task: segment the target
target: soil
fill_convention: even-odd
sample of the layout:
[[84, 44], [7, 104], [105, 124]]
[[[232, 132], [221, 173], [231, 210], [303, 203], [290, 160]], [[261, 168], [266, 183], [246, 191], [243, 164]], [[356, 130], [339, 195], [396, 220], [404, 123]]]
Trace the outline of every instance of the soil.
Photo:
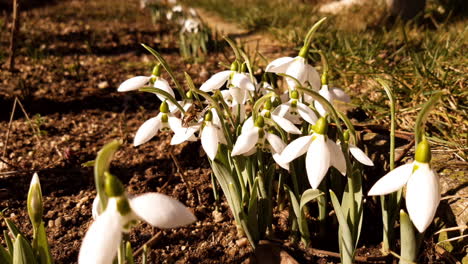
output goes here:
[[[170, 24], [152, 24], [147, 10], [140, 10], [138, 1], [113, 0], [74, 0], [68, 1], [46, 2], [42, 5], [22, 12], [15, 72], [11, 73], [3, 68], [0, 73], [0, 140], [1, 162], [0, 179], [0, 207], [5, 217], [10, 217], [29, 237], [31, 228], [25, 204], [29, 183], [34, 172], [39, 173], [44, 199], [44, 220], [55, 263], [76, 263], [81, 241], [91, 222], [91, 205], [96, 194], [92, 168], [83, 166], [85, 162], [93, 160], [98, 150], [113, 139], [123, 139], [124, 143], [112, 162], [111, 171], [123, 181], [129, 193], [160, 192], [171, 196], [190, 207], [198, 219], [196, 223], [185, 228], [159, 230], [142, 223], [129, 234], [134, 251], [151, 239], [149, 258], [151, 263], [260, 263], [245, 239], [239, 236], [225, 200], [219, 201], [219, 213], [214, 213], [216, 202], [212, 191], [209, 165], [198, 143], [185, 143], [175, 147], [169, 145], [170, 135], [162, 133], [149, 142], [137, 148], [132, 146], [133, 136], [140, 125], [146, 120], [156, 115], [158, 108], [157, 98], [150, 94], [115, 92], [118, 85], [129, 77], [149, 74], [154, 63], [152, 56], [139, 45], [144, 43], [160, 51], [175, 71], [178, 79], [182, 81], [184, 71], [188, 72], [198, 86], [210, 75], [220, 70], [219, 61], [228, 64], [233, 58], [231, 52], [223, 50], [211, 53], [204, 64], [188, 64], [179, 56], [174, 32]], [[285, 250], [300, 263], [338, 263], [339, 259], [326, 253], [338, 249], [329, 241], [335, 241], [336, 233], [331, 234], [330, 240], [312, 245], [325, 251], [315, 251], [301, 247], [291, 240], [287, 228], [287, 211], [275, 211], [276, 240], [281, 246], [267, 246], [267, 251]], [[382, 227], [377, 224], [370, 224], [363, 237], [357, 256], [380, 256], [377, 234]], [[0, 34], [0, 59], [6, 61], [10, 22], [9, 13], [5, 12], [0, 18], [4, 25]], [[377, 201], [368, 201], [370, 221], [380, 222]], [[381, 158], [387, 147], [375, 145], [376, 158]], [[442, 256], [435, 254], [423, 258], [429, 261], [443, 260]], [[382, 175], [382, 169], [368, 169], [368, 175]], [[433, 249], [433, 243], [429, 240], [424, 248]], [[370, 144], [379, 139], [373, 138], [365, 141]], [[0, 225], [2, 230], [6, 228], [3, 220]], [[409, 143], [402, 138], [400, 145]], [[272, 45], [269, 50], [280, 49]]]

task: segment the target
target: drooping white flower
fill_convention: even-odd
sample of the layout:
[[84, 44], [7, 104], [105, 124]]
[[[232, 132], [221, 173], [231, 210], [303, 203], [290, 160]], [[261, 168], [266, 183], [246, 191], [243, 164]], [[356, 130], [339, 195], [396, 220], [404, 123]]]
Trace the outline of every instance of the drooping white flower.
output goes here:
[[182, 32], [197, 33], [199, 32], [201, 25], [200, 21], [192, 18], [187, 18], [184, 22], [182, 29]]
[[[322, 85], [322, 87], [318, 93], [322, 96], [333, 105], [335, 100], [345, 102], [345, 103], [349, 103], [350, 101], [350, 97], [342, 90], [338, 88], [329, 88], [328, 85]], [[314, 106], [321, 116], [325, 116], [328, 112], [328, 111], [322, 104], [315, 100], [314, 105]]]
[[286, 145], [281, 139], [281, 138], [274, 134], [267, 131], [264, 127], [264, 118], [258, 115], [257, 120], [254, 125], [253, 122], [245, 122], [243, 126], [241, 134], [239, 135], [231, 153], [232, 156], [242, 155], [247, 156], [254, 154], [259, 147], [262, 151], [271, 152], [274, 159], [280, 166], [287, 170], [289, 169], [289, 165], [283, 162], [280, 158], [280, 153], [282, 152]]
[[322, 117], [317, 122], [315, 130], [311, 135], [300, 137], [288, 144], [281, 154], [281, 160], [285, 163], [290, 163], [290, 162], [306, 153], [306, 170], [310, 185], [313, 189], [317, 189], [327, 172], [331, 166], [335, 167], [342, 175], [346, 175], [346, 162], [343, 154], [339, 146], [331, 140], [326, 137], [326, 126], [328, 126], [325, 119]]
[[223, 132], [221, 128], [221, 123], [218, 115], [215, 109], [211, 109], [211, 111], [207, 113], [205, 117], [204, 124], [205, 124], [201, 133], [201, 144], [208, 157], [212, 160], [214, 160], [218, 151], [219, 144], [227, 144], [227, 142]]
[[424, 139], [418, 145], [414, 162], [403, 165], [391, 171], [374, 184], [368, 194], [371, 195], [385, 195], [396, 191], [400, 189], [406, 184], [406, 206], [411, 220], [420, 233], [424, 232], [433, 220], [440, 201], [440, 191], [439, 178], [436, 171], [430, 168], [430, 151], [428, 142]]
[[167, 103], [164, 100], [160, 107], [160, 113], [155, 117], [149, 119], [142, 124], [139, 128], [135, 136], [134, 141], [134, 146], [138, 146], [147, 142], [152, 138], [160, 131], [168, 131], [172, 130], [177, 135], [183, 134], [187, 132], [182, 126], [182, 121], [171, 113], [169, 112], [169, 108]]
[[139, 220], [144, 221], [155, 227], [162, 228], [174, 228], [190, 224], [196, 220], [195, 216], [181, 203], [165, 195], [157, 193], [147, 193], [131, 198], [127, 198], [125, 194], [121, 196], [113, 197], [109, 197], [106, 210], [96, 218], [84, 237], [80, 250], [78, 260], [78, 264], [111, 264], [117, 253], [122, 237], [122, 232], [129, 232], [129, 227]]
[[[307, 82], [311, 85], [313, 89], [318, 90], [321, 82], [319, 73], [316, 71], [314, 67], [307, 63], [305, 57], [298, 56], [294, 58], [290, 57], [285, 57], [279, 58], [275, 60], [268, 64], [266, 68], [265, 72], [282, 73], [291, 76], [298, 80], [302, 86], [306, 86]], [[290, 89], [295, 89], [297, 85], [295, 81], [290, 78], [286, 78], [287, 83]]]
[[287, 102], [280, 105], [271, 113], [273, 114], [285, 118], [295, 124], [301, 124], [302, 122], [301, 118], [310, 124], [314, 125], [318, 118], [314, 112], [306, 105], [298, 100], [298, 93], [294, 89], [291, 93], [291, 99]]
[[248, 96], [248, 91], [252, 92], [255, 91], [255, 84], [251, 80], [247, 74], [235, 71], [236, 66], [232, 66], [233, 70], [229, 70], [216, 73], [205, 82], [200, 88], [201, 91], [209, 92], [220, 89], [227, 81], [227, 86], [232, 97], [234, 102], [238, 104], [244, 104]]

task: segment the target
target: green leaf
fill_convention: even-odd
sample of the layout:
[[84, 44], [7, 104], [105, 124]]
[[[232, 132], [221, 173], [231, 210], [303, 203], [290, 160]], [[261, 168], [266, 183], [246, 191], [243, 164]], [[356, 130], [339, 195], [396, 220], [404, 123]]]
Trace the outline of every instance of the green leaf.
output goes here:
[[125, 254], [126, 264], [134, 264], [133, 251], [131, 245], [132, 244], [128, 241], [127, 241], [125, 250]]
[[13, 264], [33, 264], [37, 263], [33, 250], [30, 245], [28, 241], [20, 234], [18, 234], [15, 241], [14, 248], [13, 260]]
[[53, 264], [53, 260], [51, 255], [46, 233], [44, 225], [44, 221], [43, 223], [42, 221], [38, 229], [37, 236], [37, 250], [39, 255], [39, 259], [41, 264]]
[[259, 183], [258, 176], [254, 181], [254, 182], [253, 186], [251, 190], [251, 194], [249, 202], [247, 220], [249, 227], [250, 230], [252, 230], [252, 234], [253, 240], [258, 241], [259, 239], [259, 234], [257, 226], [258, 226], [258, 181]]
[[420, 111], [416, 120], [415, 126], [415, 130], [416, 144], [418, 144], [422, 139], [422, 137], [424, 133], [424, 124], [430, 112], [430, 111], [435, 105], [442, 95], [442, 92], [438, 91], [440, 92], [433, 93], [435, 94], [425, 103]]
[[139, 91], [153, 93], [159, 94], [163, 96], [172, 103], [180, 110], [182, 114], [185, 114], [185, 110], [183, 108], [172, 95], [165, 91], [161, 89], [154, 87], [142, 87], [144, 88], [140, 88]]
[[299, 207], [302, 212], [303, 207], [309, 202], [325, 194], [320, 191], [321, 190], [315, 189], [307, 189], [302, 195], [300, 201], [300, 205]]
[[345, 216], [343, 212], [337, 197], [336, 197], [335, 193], [331, 190], [330, 191], [330, 195], [331, 199], [339, 224], [341, 236], [340, 237], [343, 243], [340, 248], [341, 253], [343, 258], [344, 253], [347, 257], [349, 257], [353, 258], [354, 254], [353, 238]]
[[12, 256], [14, 251], [13, 243], [11, 239], [10, 235], [9, 235], [7, 230], [4, 230], [3, 232], [5, 243], [6, 241], [7, 246], [10, 256]]
[[415, 262], [418, 254], [417, 241], [415, 235], [415, 229], [408, 215], [403, 211], [405, 210], [400, 210], [400, 218], [401, 248], [401, 252], [400, 264], [411, 264]]
[[19, 233], [20, 234], [23, 236], [25, 235], [23, 234], [22, 234], [13, 222], [9, 219], [5, 219], [5, 223], [6, 223], [9, 230], [13, 237], [17, 237]]
[[108, 171], [113, 156], [123, 142], [120, 140], [115, 140], [105, 145], [100, 151], [99, 151], [95, 160], [94, 173], [96, 189], [97, 189], [97, 195], [100, 197], [101, 207], [104, 211], [106, 209], [108, 197], [105, 193], [104, 186], [105, 179], [104, 181], [104, 172]]
[[184, 100], [186, 97], [184, 90], [180, 84], [175, 77], [174, 73], [173, 72], [166, 61], [157, 51], [150, 47], [144, 44], [141, 44], [144, 48], [148, 50], [153, 56], [155, 56], [167, 72], [172, 79], [180, 95]]
[[3, 263], [8, 264], [12, 263], [12, 257], [8, 251], [2, 246], [0, 246], [0, 263]]

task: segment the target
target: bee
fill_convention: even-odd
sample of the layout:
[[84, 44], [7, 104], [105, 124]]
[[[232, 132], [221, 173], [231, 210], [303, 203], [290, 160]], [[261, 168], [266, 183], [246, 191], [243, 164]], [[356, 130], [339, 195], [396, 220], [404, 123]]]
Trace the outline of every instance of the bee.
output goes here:
[[204, 107], [200, 101], [194, 101], [187, 111], [186, 110], [182, 120], [182, 126], [184, 127], [188, 127], [192, 125], [202, 118], [209, 108], [209, 106]]

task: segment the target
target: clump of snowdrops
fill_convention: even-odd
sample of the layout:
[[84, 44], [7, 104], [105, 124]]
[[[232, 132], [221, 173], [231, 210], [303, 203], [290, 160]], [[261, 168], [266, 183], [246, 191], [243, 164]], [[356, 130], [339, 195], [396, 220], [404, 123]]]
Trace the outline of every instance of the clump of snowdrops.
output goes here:
[[[335, 107], [338, 101], [346, 103], [351, 100], [344, 91], [331, 85], [328, 79], [328, 72], [333, 69], [321, 51], [310, 49], [314, 34], [325, 19], [321, 19], [311, 28], [304, 40], [304, 44], [297, 57], [281, 57], [270, 62], [261, 77], [254, 76], [252, 63], [244, 51], [227, 38], [236, 56], [229, 69], [216, 73], [197, 89], [189, 75], [185, 74], [188, 90], [184, 89], [174, 77], [172, 70], [158, 52], [143, 44], [159, 61], [152, 75], [134, 77], [122, 83], [118, 89], [122, 92], [137, 90], [155, 94], [161, 101], [159, 115], [144, 122], [135, 134], [134, 146], [146, 143], [160, 131], [173, 133], [171, 144], [200, 140], [211, 166], [216, 180], [221, 187], [241, 233], [247, 237], [254, 248], [260, 240], [274, 237], [273, 218], [274, 202], [282, 209], [289, 202], [291, 233], [308, 246], [312, 241], [306, 214], [310, 213], [308, 202], [317, 201], [319, 227], [318, 236], [327, 236], [326, 223], [330, 208], [326, 206], [330, 200], [339, 224], [339, 246], [343, 263], [352, 263], [360, 236], [363, 217], [363, 199], [362, 180], [363, 166], [374, 166], [372, 160], [359, 148], [358, 135], [349, 119]], [[391, 100], [391, 171], [375, 184], [368, 195], [381, 195], [384, 225], [383, 238], [385, 250], [394, 249], [393, 228], [387, 228], [394, 225], [401, 207], [402, 189], [407, 183], [406, 202], [409, 218], [402, 208], [401, 215], [402, 234], [401, 261], [416, 261], [418, 250], [413, 223], [419, 233], [423, 233], [431, 223], [436, 211], [440, 198], [437, 174], [430, 167], [430, 146], [424, 135], [424, 123], [431, 106], [435, 104], [440, 94], [431, 99], [420, 113], [416, 127], [417, 142], [415, 162], [394, 169], [394, 138], [395, 100], [387, 82], [378, 79]], [[310, 59], [313, 52], [319, 53], [322, 59], [322, 74], [318, 73]], [[165, 69], [173, 80], [178, 96], [161, 75], [161, 68]]]

